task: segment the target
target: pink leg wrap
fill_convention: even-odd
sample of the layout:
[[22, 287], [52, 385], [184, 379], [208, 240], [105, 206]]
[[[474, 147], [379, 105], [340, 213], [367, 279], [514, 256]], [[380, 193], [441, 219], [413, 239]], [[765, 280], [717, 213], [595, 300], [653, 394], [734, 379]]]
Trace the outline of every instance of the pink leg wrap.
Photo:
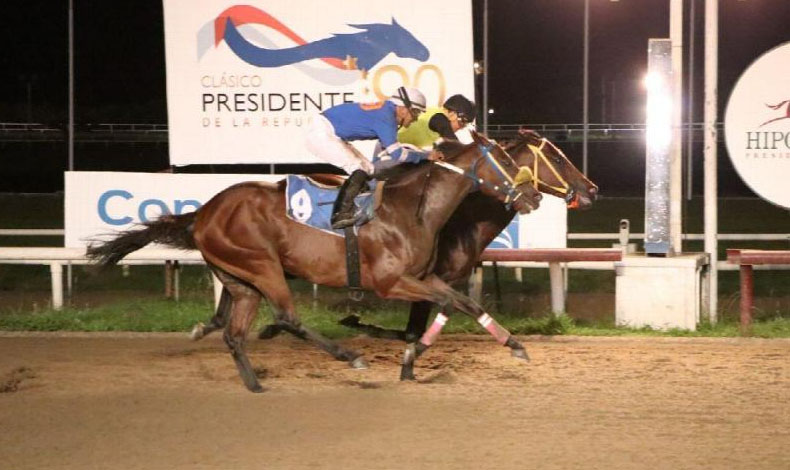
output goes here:
[[487, 330], [499, 343], [504, 345], [510, 337], [510, 333], [504, 328], [495, 321], [491, 316], [486, 313], [477, 318], [477, 322]]
[[449, 318], [442, 313], [439, 313], [430, 327], [424, 334], [419, 341], [426, 346], [431, 346], [435, 342], [448, 319]]

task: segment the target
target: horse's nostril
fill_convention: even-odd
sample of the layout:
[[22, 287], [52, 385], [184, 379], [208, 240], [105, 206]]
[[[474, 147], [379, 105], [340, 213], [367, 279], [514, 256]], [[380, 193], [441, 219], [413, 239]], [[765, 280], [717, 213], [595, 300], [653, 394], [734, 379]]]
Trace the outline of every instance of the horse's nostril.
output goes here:
[[542, 199], [542, 195], [541, 193], [537, 193], [534, 199], [537, 201], [543, 200]]

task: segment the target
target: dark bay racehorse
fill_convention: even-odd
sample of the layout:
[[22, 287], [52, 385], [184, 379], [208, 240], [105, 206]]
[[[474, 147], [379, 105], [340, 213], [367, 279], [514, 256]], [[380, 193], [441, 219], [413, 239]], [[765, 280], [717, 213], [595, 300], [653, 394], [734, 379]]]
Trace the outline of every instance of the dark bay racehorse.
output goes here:
[[[506, 208], [500, 201], [482, 193], [470, 193], [459, 206], [440, 233], [434, 274], [450, 285], [468, 280], [482, 252], [511, 221], [516, 214], [514, 210]], [[518, 165], [532, 168], [534, 186], [541, 191], [564, 199], [569, 208], [587, 209], [597, 197], [598, 187], [585, 177], [553, 143], [532, 131], [522, 131], [515, 139], [503, 143], [506, 150]], [[384, 329], [360, 323], [358, 316], [352, 315], [342, 320], [341, 324], [363, 331], [371, 336], [403, 340], [410, 343], [417, 341], [425, 332], [433, 303], [424, 301], [412, 303], [408, 324], [405, 331]]]
[[[287, 273], [317, 284], [339, 287], [347, 284], [344, 240], [293, 221], [285, 215], [284, 181], [277, 184], [242, 183], [222, 191], [194, 213], [163, 217], [141, 229], [124, 232], [112, 240], [89, 248], [88, 254], [105, 265], [114, 264], [128, 254], [152, 242], [188, 249], [198, 248], [229, 294], [224, 305], [230, 309], [229, 319], [223, 335], [246, 387], [255, 393], [263, 390], [246, 355], [244, 343], [261, 298], [265, 296], [271, 305], [278, 328], [314, 343], [340, 360], [348, 361], [353, 367], [366, 367], [360, 354], [343, 348], [301, 324], [285, 277]], [[478, 304], [454, 290], [433, 273], [438, 233], [468, 193], [475, 189], [512, 205], [515, 210], [525, 212], [537, 207], [541, 195], [532, 186], [520, 182], [519, 168], [505, 151], [478, 135], [474, 135], [475, 143], [465, 146], [449, 143], [440, 149], [447, 159], [442, 162], [426, 162], [393, 177], [385, 186], [383, 200], [375, 219], [359, 230], [359, 244], [362, 287], [384, 298], [437, 303], [448, 309], [456, 309], [477, 319], [501, 344], [508, 346], [515, 357], [527, 357], [523, 346], [484, 312]], [[411, 354], [401, 374], [409, 377], [414, 359], [426, 348], [421, 348]]]

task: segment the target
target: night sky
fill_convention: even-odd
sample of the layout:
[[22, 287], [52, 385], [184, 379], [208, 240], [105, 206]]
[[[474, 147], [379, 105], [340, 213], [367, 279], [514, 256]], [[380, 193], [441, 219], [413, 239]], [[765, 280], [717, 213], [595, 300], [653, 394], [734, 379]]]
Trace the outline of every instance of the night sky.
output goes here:
[[[581, 122], [582, 82], [583, 0], [490, 0], [490, 26], [489, 103], [495, 110], [491, 123]], [[166, 122], [164, 44], [161, 0], [75, 0], [76, 120], [81, 121], [135, 121]], [[0, 72], [4, 85], [0, 99], [0, 121], [26, 121], [28, 91], [30, 87], [34, 120], [47, 122], [65, 119], [67, 99], [67, 0], [13, 0], [4, 2], [3, 51], [0, 56]], [[639, 81], [646, 65], [647, 38], [668, 36], [669, 0], [591, 0], [590, 35], [590, 66], [591, 122], [642, 122], [643, 92]], [[722, 0], [720, 7], [720, 87], [722, 107], [737, 77], [759, 54], [790, 39], [790, 0]], [[696, 0], [697, 20], [697, 96], [701, 107], [704, 34], [704, 0]], [[482, 1], [474, 1], [476, 55], [482, 58]]]
[[[489, 105], [496, 112], [488, 118], [490, 124], [582, 123], [583, 0], [489, 0]], [[162, 0], [75, 0], [75, 119], [78, 129], [88, 123], [167, 123], [167, 118]], [[37, 122], [63, 127], [68, 119], [68, 0], [6, 0], [0, 33], [4, 45], [0, 54], [0, 122]], [[669, 36], [669, 0], [590, 0], [590, 123], [643, 123], [645, 96], [641, 80], [646, 69], [647, 39]], [[738, 77], [759, 55], [790, 39], [790, 0], [720, 0], [719, 117], [723, 116], [727, 99]], [[8, 177], [0, 180], [0, 191], [51, 191], [61, 189], [67, 149], [64, 142], [33, 144], [1, 142], [0, 147], [0, 172]], [[604, 143], [590, 145], [590, 174], [606, 194], [643, 195], [644, 172], [643, 145], [637, 141], [616, 148]], [[168, 167], [167, 145], [134, 143], [125, 146], [83, 143], [75, 148], [77, 170], [159, 171]], [[704, 0], [696, 0], [695, 122], [703, 119]], [[719, 178], [722, 194], [751, 195], [739, 181], [720, 146]], [[482, 0], [474, 0], [475, 56], [482, 60]], [[576, 165], [581, 166], [581, 147], [570, 143], [564, 148]], [[695, 192], [701, 193], [702, 158], [695, 159]], [[450, 40], [466, 41], [470, 38], [454, 37], [449, 30]], [[684, 1], [687, 21], [691, 0]], [[701, 142], [695, 151], [701, 155]]]

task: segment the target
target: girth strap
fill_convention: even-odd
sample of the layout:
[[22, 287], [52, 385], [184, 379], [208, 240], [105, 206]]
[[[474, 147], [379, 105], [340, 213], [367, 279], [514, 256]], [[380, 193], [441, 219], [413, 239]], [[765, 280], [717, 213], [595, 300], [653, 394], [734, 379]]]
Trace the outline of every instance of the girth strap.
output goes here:
[[347, 279], [349, 290], [349, 297], [353, 300], [358, 301], [362, 299], [364, 295], [361, 284], [359, 252], [358, 240], [354, 225], [344, 228], [345, 238], [347, 274]]

